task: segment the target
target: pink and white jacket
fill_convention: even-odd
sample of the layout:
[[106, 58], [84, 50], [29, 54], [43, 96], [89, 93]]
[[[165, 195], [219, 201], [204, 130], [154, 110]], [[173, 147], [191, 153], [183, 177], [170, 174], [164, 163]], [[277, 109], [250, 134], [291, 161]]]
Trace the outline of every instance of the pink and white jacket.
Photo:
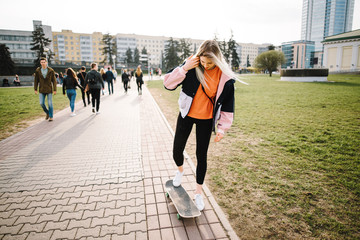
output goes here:
[[[164, 87], [169, 90], [175, 90], [178, 86], [182, 85], [182, 87], [178, 101], [181, 115], [184, 119], [186, 117], [191, 107], [193, 99], [199, 87], [200, 83], [196, 75], [195, 68], [187, 71], [181, 66], [171, 70], [165, 75], [164, 80]], [[213, 131], [215, 131], [215, 127], [217, 123], [217, 131], [223, 134], [229, 129], [232, 124], [233, 120], [234, 108], [234, 84], [235, 80], [232, 79], [228, 76], [222, 73], [218, 87], [216, 95], [215, 102], [213, 110]]]

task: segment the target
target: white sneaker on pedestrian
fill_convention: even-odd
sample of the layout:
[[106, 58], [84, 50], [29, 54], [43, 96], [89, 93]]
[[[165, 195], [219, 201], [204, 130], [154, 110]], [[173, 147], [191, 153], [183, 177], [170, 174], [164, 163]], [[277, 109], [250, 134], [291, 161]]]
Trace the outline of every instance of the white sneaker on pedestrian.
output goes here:
[[97, 111], [96, 113], [97, 115], [100, 114], [100, 111]]
[[202, 211], [203, 210], [205, 206], [202, 195], [200, 194], [195, 194], [195, 204], [197, 207], [199, 211]]
[[72, 117], [76, 116], [76, 114], [77, 113], [73, 112], [69, 115]]
[[176, 174], [174, 178], [173, 179], [173, 186], [175, 187], [179, 187], [181, 184], [181, 180], [184, 173], [184, 170], [183, 172], [177, 171], [176, 170]]

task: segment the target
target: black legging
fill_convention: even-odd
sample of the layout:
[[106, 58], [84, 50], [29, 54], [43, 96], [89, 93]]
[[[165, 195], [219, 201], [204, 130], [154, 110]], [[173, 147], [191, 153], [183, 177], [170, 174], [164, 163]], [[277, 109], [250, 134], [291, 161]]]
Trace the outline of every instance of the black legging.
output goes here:
[[129, 81], [125, 81], [123, 82], [125, 91], [127, 92], [128, 86]]
[[205, 120], [192, 118], [187, 116], [183, 119], [179, 113], [176, 129], [173, 148], [173, 157], [175, 162], [178, 167], [183, 165], [184, 159], [183, 151], [184, 151], [187, 140], [191, 132], [194, 122], [196, 125], [196, 154], [197, 158], [196, 179], [197, 184], [203, 184], [207, 168], [207, 153], [210, 140], [211, 136], [212, 126], [212, 119], [207, 119]]
[[141, 80], [136, 80], [137, 87], [138, 89], [138, 93], [141, 89], [142, 92], [142, 84], [143, 84]]
[[[85, 92], [82, 88], [81, 91], [82, 95], [82, 99], [85, 106], [86, 105]], [[90, 104], [90, 93], [88, 90], [86, 93], [87, 96], [88, 104]]]
[[99, 111], [100, 101], [100, 95], [101, 89], [90, 89], [90, 91], [92, 98], [92, 107], [95, 107], [95, 101], [96, 103], [96, 111]]

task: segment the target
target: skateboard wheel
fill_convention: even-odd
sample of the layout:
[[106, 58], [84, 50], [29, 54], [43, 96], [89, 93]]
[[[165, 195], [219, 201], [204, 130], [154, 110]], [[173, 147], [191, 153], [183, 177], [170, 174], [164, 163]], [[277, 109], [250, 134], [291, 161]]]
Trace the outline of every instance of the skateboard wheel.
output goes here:
[[165, 192], [167, 193], [165, 194], [168, 199], [169, 197], [169, 193]]
[[180, 220], [181, 218], [181, 217], [178, 213], [177, 215], [177, 219]]

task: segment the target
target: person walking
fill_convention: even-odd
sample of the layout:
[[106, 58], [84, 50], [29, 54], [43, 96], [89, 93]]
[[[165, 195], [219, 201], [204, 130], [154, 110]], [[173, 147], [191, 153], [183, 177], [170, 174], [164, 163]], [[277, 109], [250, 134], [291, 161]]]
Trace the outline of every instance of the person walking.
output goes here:
[[136, 81], [138, 92], [139, 95], [142, 95], [142, 84], [144, 83], [143, 80], [143, 75], [140, 64], [137, 68], [135, 73]]
[[[38, 87], [39, 89], [39, 98], [40, 104], [46, 114], [45, 120], [53, 121], [53, 109], [52, 94], [56, 95], [57, 85], [55, 76], [55, 72], [52, 68], [48, 67], [48, 63], [46, 58], [42, 57], [40, 60], [41, 67], [38, 67], [35, 72], [34, 83], [34, 88], [35, 94], [38, 94]], [[45, 104], [45, 99], [47, 95], [48, 109]]]
[[176, 187], [181, 186], [181, 180], [184, 173], [183, 163], [184, 159], [183, 152], [194, 123], [196, 126], [196, 156], [197, 160], [195, 201], [196, 205], [200, 211], [204, 209], [204, 201], [202, 195], [202, 186], [205, 178], [207, 167], [207, 153], [212, 131], [215, 131], [215, 126], [217, 123], [217, 130], [215, 142], [220, 141], [232, 124], [234, 108], [234, 84], [236, 77], [228, 65], [225, 61], [218, 44], [215, 40], [206, 40], [200, 46], [195, 56], [191, 56], [180, 66], [173, 69], [164, 76], [164, 87], [169, 90], [175, 90], [180, 84], [182, 87], [179, 99], [180, 112], [177, 121], [176, 129], [173, 146], [173, 157], [178, 169], [172, 183]]
[[[103, 80], [105, 86], [106, 77], [106, 74], [104, 68], [101, 68], [100, 70], [100, 74]], [[104, 89], [102, 89], [102, 95], [106, 94], [104, 93]]]
[[98, 71], [97, 73], [98, 67], [97, 63], [92, 63], [91, 66], [91, 71], [88, 72], [85, 78], [85, 90], [87, 85], [89, 86], [89, 90], [92, 97], [92, 112], [95, 113], [95, 105], [96, 107], [96, 114], [99, 114], [100, 100], [100, 93], [101, 89], [104, 90], [104, 82], [102, 77]]
[[[86, 70], [85, 66], [82, 66], [79, 73], [77, 75], [78, 80], [79, 78], [80, 84], [80, 85], [84, 87], [85, 86]], [[82, 98], [84, 105], [85, 108], [86, 106], [86, 102], [85, 95], [87, 96], [87, 102], [89, 106], [90, 104], [90, 93], [88, 90], [85, 94], [85, 90], [84, 88], [81, 88]]]
[[128, 84], [130, 80], [129, 77], [129, 75], [127, 73], [127, 69], [124, 69], [124, 71], [122, 75], [122, 81], [124, 86], [125, 92], [126, 94], [128, 89]]
[[79, 84], [78, 79], [75, 72], [74, 72], [72, 68], [68, 68], [67, 71], [67, 76], [68, 77], [64, 78], [63, 85], [63, 95], [65, 95], [65, 90], [68, 98], [69, 98], [70, 104], [71, 112], [70, 116], [74, 116], [76, 115], [75, 112], [74, 107], [75, 109], [75, 102], [77, 93], [76, 92], [76, 87], [78, 87], [81, 89], [83, 89], [83, 87]]
[[[108, 70], [105, 75], [106, 75], [106, 80], [108, 84], [108, 88], [109, 94], [110, 95], [114, 93], [113, 86], [113, 80], [116, 81], [116, 79], [113, 73], [110, 69], [110, 67], [108, 67]], [[111, 92], [110, 89], [110, 85], [111, 87]]]

